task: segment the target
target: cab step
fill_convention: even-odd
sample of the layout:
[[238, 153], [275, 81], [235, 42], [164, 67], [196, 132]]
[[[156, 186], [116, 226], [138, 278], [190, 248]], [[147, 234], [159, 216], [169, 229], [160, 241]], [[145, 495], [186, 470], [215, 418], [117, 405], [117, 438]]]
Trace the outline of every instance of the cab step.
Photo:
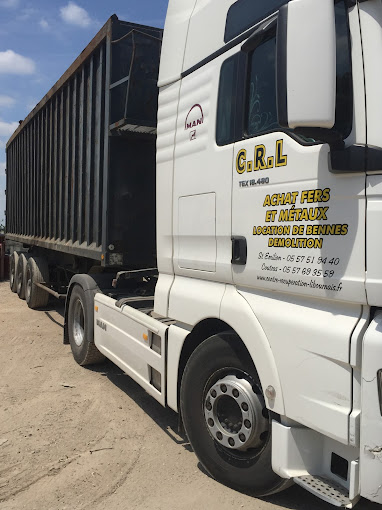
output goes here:
[[310, 475], [306, 476], [295, 477], [294, 482], [323, 500], [337, 507], [352, 509], [359, 499], [351, 500], [347, 490], [334, 482], [323, 477]]

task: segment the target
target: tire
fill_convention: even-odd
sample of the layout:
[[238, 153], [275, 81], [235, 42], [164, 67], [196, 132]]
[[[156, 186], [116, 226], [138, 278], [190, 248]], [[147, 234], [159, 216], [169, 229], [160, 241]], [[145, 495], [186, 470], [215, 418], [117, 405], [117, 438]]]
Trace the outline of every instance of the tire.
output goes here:
[[27, 263], [29, 255], [25, 253], [20, 253], [19, 256], [16, 275], [16, 283], [17, 293], [20, 299], [25, 299], [26, 279], [26, 271]]
[[68, 331], [69, 341], [74, 359], [79, 365], [84, 366], [103, 362], [105, 359], [104, 355], [99, 352], [94, 343], [94, 298], [95, 292], [92, 290], [84, 291], [80, 285], [76, 284], [73, 288], [70, 298], [68, 310]]
[[25, 297], [29, 308], [34, 309], [45, 307], [48, 303], [49, 297], [49, 293], [36, 286], [35, 283], [49, 283], [49, 272], [48, 265], [45, 259], [40, 257], [30, 257], [27, 263]]
[[12, 292], [16, 293], [17, 291], [16, 275], [19, 257], [19, 253], [15, 251], [11, 254], [10, 259], [10, 288]]
[[188, 438], [194, 451], [207, 472], [218, 481], [232, 488], [258, 497], [265, 496], [278, 492], [291, 485], [290, 481], [281, 478], [273, 472], [271, 464], [271, 421], [265, 404], [256, 370], [239, 338], [232, 333], [228, 332], [212, 336], [197, 347], [187, 363], [181, 384], [181, 409], [183, 421]]

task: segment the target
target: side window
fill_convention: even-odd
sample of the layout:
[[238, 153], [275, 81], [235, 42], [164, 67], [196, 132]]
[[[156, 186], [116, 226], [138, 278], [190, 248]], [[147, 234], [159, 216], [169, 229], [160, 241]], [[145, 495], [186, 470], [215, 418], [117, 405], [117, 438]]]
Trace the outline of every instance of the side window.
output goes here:
[[237, 93], [237, 80], [238, 58], [238, 53], [225, 61], [221, 67], [218, 99], [217, 114], [216, 137], [216, 143], [220, 146], [235, 142], [236, 129], [235, 128]]
[[[285, 131], [278, 123], [277, 107], [276, 68], [276, 31], [273, 26], [266, 34], [262, 34], [258, 44], [252, 52], [248, 54], [246, 81], [242, 79], [243, 67], [238, 65], [239, 59], [239, 54], [226, 60], [222, 65], [219, 89], [217, 123], [216, 136], [218, 145], [223, 145], [237, 141], [243, 137], [253, 137], [267, 132], [279, 130]], [[336, 50], [336, 115], [333, 130], [341, 134], [343, 140], [351, 133], [353, 114], [353, 96], [350, 36], [348, 22], [348, 14], [346, 0], [335, 0]], [[291, 130], [286, 130], [305, 143], [315, 143], [315, 139], [306, 137]], [[239, 5], [247, 5], [243, 3], [237, 2], [232, 7]], [[245, 96], [244, 103], [240, 98]]]
[[279, 129], [280, 127], [277, 120], [276, 85], [276, 75], [275, 71], [276, 55], [276, 36], [274, 31], [272, 36], [258, 46], [249, 56], [249, 72], [247, 90], [247, 100], [245, 114], [246, 126], [246, 135], [250, 137], [264, 132]]
[[[250, 137], [263, 133], [276, 130], [289, 131], [279, 127], [277, 114], [276, 61], [276, 33], [272, 28], [267, 35], [265, 42], [261, 42], [248, 57], [247, 99], [244, 117], [246, 121], [244, 135]], [[350, 37], [346, 0], [335, 0], [336, 52], [336, 113], [333, 131], [340, 133], [343, 139], [349, 135], [352, 127], [353, 109], [352, 75]], [[295, 136], [306, 143], [314, 143], [316, 140], [301, 135], [295, 132]]]
[[224, 39], [226, 43], [247, 30], [258, 22], [279, 9], [282, 5], [288, 2], [290, 0], [237, 0], [229, 9], [227, 15]]

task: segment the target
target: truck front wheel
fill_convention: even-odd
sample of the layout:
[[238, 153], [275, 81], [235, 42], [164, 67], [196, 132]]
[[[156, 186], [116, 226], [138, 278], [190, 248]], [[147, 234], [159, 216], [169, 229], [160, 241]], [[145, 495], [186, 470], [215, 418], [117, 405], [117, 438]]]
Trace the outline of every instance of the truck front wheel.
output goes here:
[[282, 479], [273, 472], [271, 464], [271, 421], [267, 410], [256, 370], [239, 338], [232, 333], [227, 332], [210, 337], [197, 347], [187, 363], [181, 385], [181, 409], [184, 426], [192, 447], [205, 469], [217, 480], [237, 490], [248, 492], [255, 496], [265, 496], [282, 490], [291, 484], [288, 480]]
[[76, 284], [73, 289], [70, 298], [68, 312], [68, 334], [72, 352], [74, 358], [77, 363], [82, 366], [99, 363], [104, 361], [105, 357], [99, 352], [94, 343], [94, 291], [90, 290], [85, 291], [80, 285]]

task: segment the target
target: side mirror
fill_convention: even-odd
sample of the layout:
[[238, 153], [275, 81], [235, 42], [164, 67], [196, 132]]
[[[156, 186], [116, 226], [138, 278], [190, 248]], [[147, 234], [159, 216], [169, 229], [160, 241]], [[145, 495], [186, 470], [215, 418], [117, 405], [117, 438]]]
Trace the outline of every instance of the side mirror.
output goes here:
[[280, 8], [278, 20], [277, 35], [277, 92], [279, 125], [288, 128], [318, 128], [331, 129], [335, 122], [336, 84], [336, 38], [334, 0], [292, 0]]

